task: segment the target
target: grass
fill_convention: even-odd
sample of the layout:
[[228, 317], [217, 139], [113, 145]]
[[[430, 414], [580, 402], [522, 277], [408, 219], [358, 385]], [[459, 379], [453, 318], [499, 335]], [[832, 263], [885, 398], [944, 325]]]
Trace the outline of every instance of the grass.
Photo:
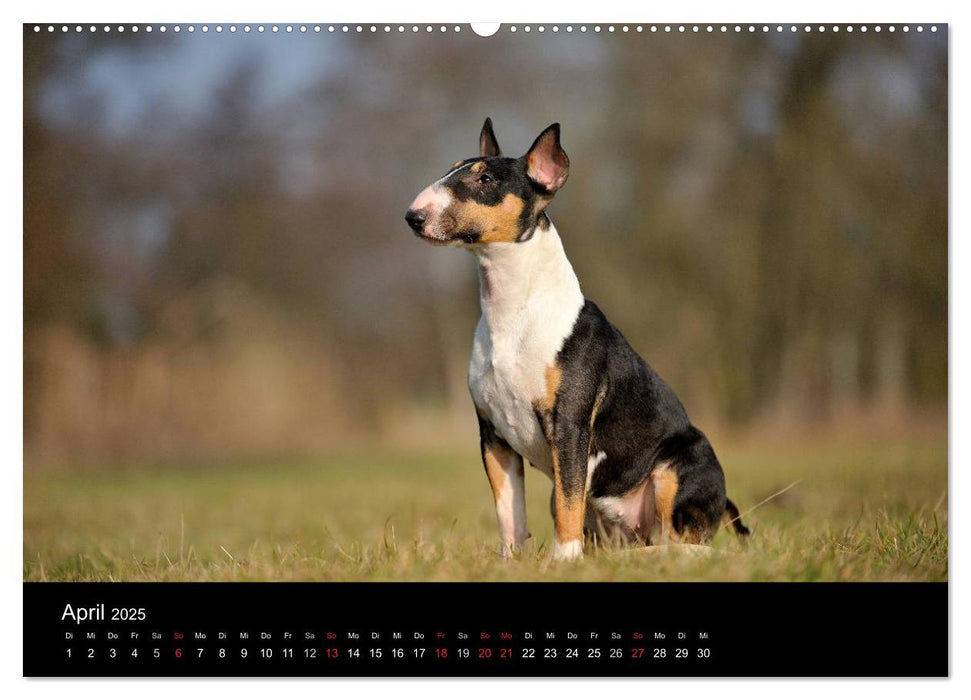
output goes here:
[[799, 479], [797, 486], [757, 508], [744, 518], [754, 533], [744, 547], [725, 529], [716, 536], [710, 556], [644, 549], [590, 549], [581, 563], [553, 564], [549, 556], [552, 534], [548, 479], [531, 468], [526, 475], [531, 538], [517, 560], [500, 561], [490, 491], [475, 451], [451, 454], [393, 455], [382, 451], [309, 460], [271, 461], [230, 465], [166, 465], [93, 470], [26, 470], [24, 478], [24, 579], [28, 581], [403, 580], [693, 580], [746, 581], [885, 580], [947, 580], [948, 571], [946, 439], [942, 436], [818, 444], [811, 442], [721, 448], [731, 496], [743, 512]]

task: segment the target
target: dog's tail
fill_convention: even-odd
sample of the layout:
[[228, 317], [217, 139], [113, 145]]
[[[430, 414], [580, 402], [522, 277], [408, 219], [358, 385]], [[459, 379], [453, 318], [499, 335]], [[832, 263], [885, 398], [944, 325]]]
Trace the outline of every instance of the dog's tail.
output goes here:
[[726, 505], [725, 514], [726, 524], [730, 524], [733, 528], [736, 534], [740, 537], [746, 537], [750, 534], [750, 530], [742, 523], [738, 508], [730, 499], [726, 499]]

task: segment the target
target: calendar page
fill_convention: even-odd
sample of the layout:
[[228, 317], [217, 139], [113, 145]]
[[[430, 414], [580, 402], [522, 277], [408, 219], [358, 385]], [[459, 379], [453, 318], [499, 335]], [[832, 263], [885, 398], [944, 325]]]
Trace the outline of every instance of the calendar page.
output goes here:
[[24, 364], [23, 565], [24, 676], [746, 676], [948, 676], [948, 28], [947, 24], [581, 23], [514, 24], [152, 23], [24, 24]]

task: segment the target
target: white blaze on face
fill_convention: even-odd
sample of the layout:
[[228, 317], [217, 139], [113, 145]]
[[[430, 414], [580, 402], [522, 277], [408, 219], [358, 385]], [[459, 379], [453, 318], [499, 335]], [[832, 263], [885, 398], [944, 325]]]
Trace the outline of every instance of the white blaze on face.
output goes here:
[[411, 205], [410, 211], [419, 211], [425, 214], [425, 222], [421, 232], [426, 238], [446, 240], [440, 225], [443, 213], [451, 203], [452, 199], [447, 189], [441, 185], [439, 181], [421, 191]]
[[421, 191], [411, 205], [409, 210], [416, 211], [424, 211], [429, 220], [438, 215], [451, 203], [451, 198], [447, 190], [437, 182]]

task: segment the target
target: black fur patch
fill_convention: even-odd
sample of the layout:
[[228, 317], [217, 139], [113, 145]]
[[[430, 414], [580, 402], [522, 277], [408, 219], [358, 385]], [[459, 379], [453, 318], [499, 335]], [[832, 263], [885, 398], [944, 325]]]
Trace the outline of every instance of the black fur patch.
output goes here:
[[557, 358], [562, 378], [551, 417], [553, 434], [566, 490], [584, 489], [588, 456], [603, 451], [607, 456], [597, 467], [590, 486], [590, 497], [621, 496], [640, 484], [662, 463], [669, 463], [677, 475], [679, 487], [674, 503], [673, 524], [679, 534], [684, 528], [713, 535], [727, 506], [723, 471], [707, 438], [689, 422], [685, 409], [673, 391], [634, 350], [594, 303], [587, 300]]

